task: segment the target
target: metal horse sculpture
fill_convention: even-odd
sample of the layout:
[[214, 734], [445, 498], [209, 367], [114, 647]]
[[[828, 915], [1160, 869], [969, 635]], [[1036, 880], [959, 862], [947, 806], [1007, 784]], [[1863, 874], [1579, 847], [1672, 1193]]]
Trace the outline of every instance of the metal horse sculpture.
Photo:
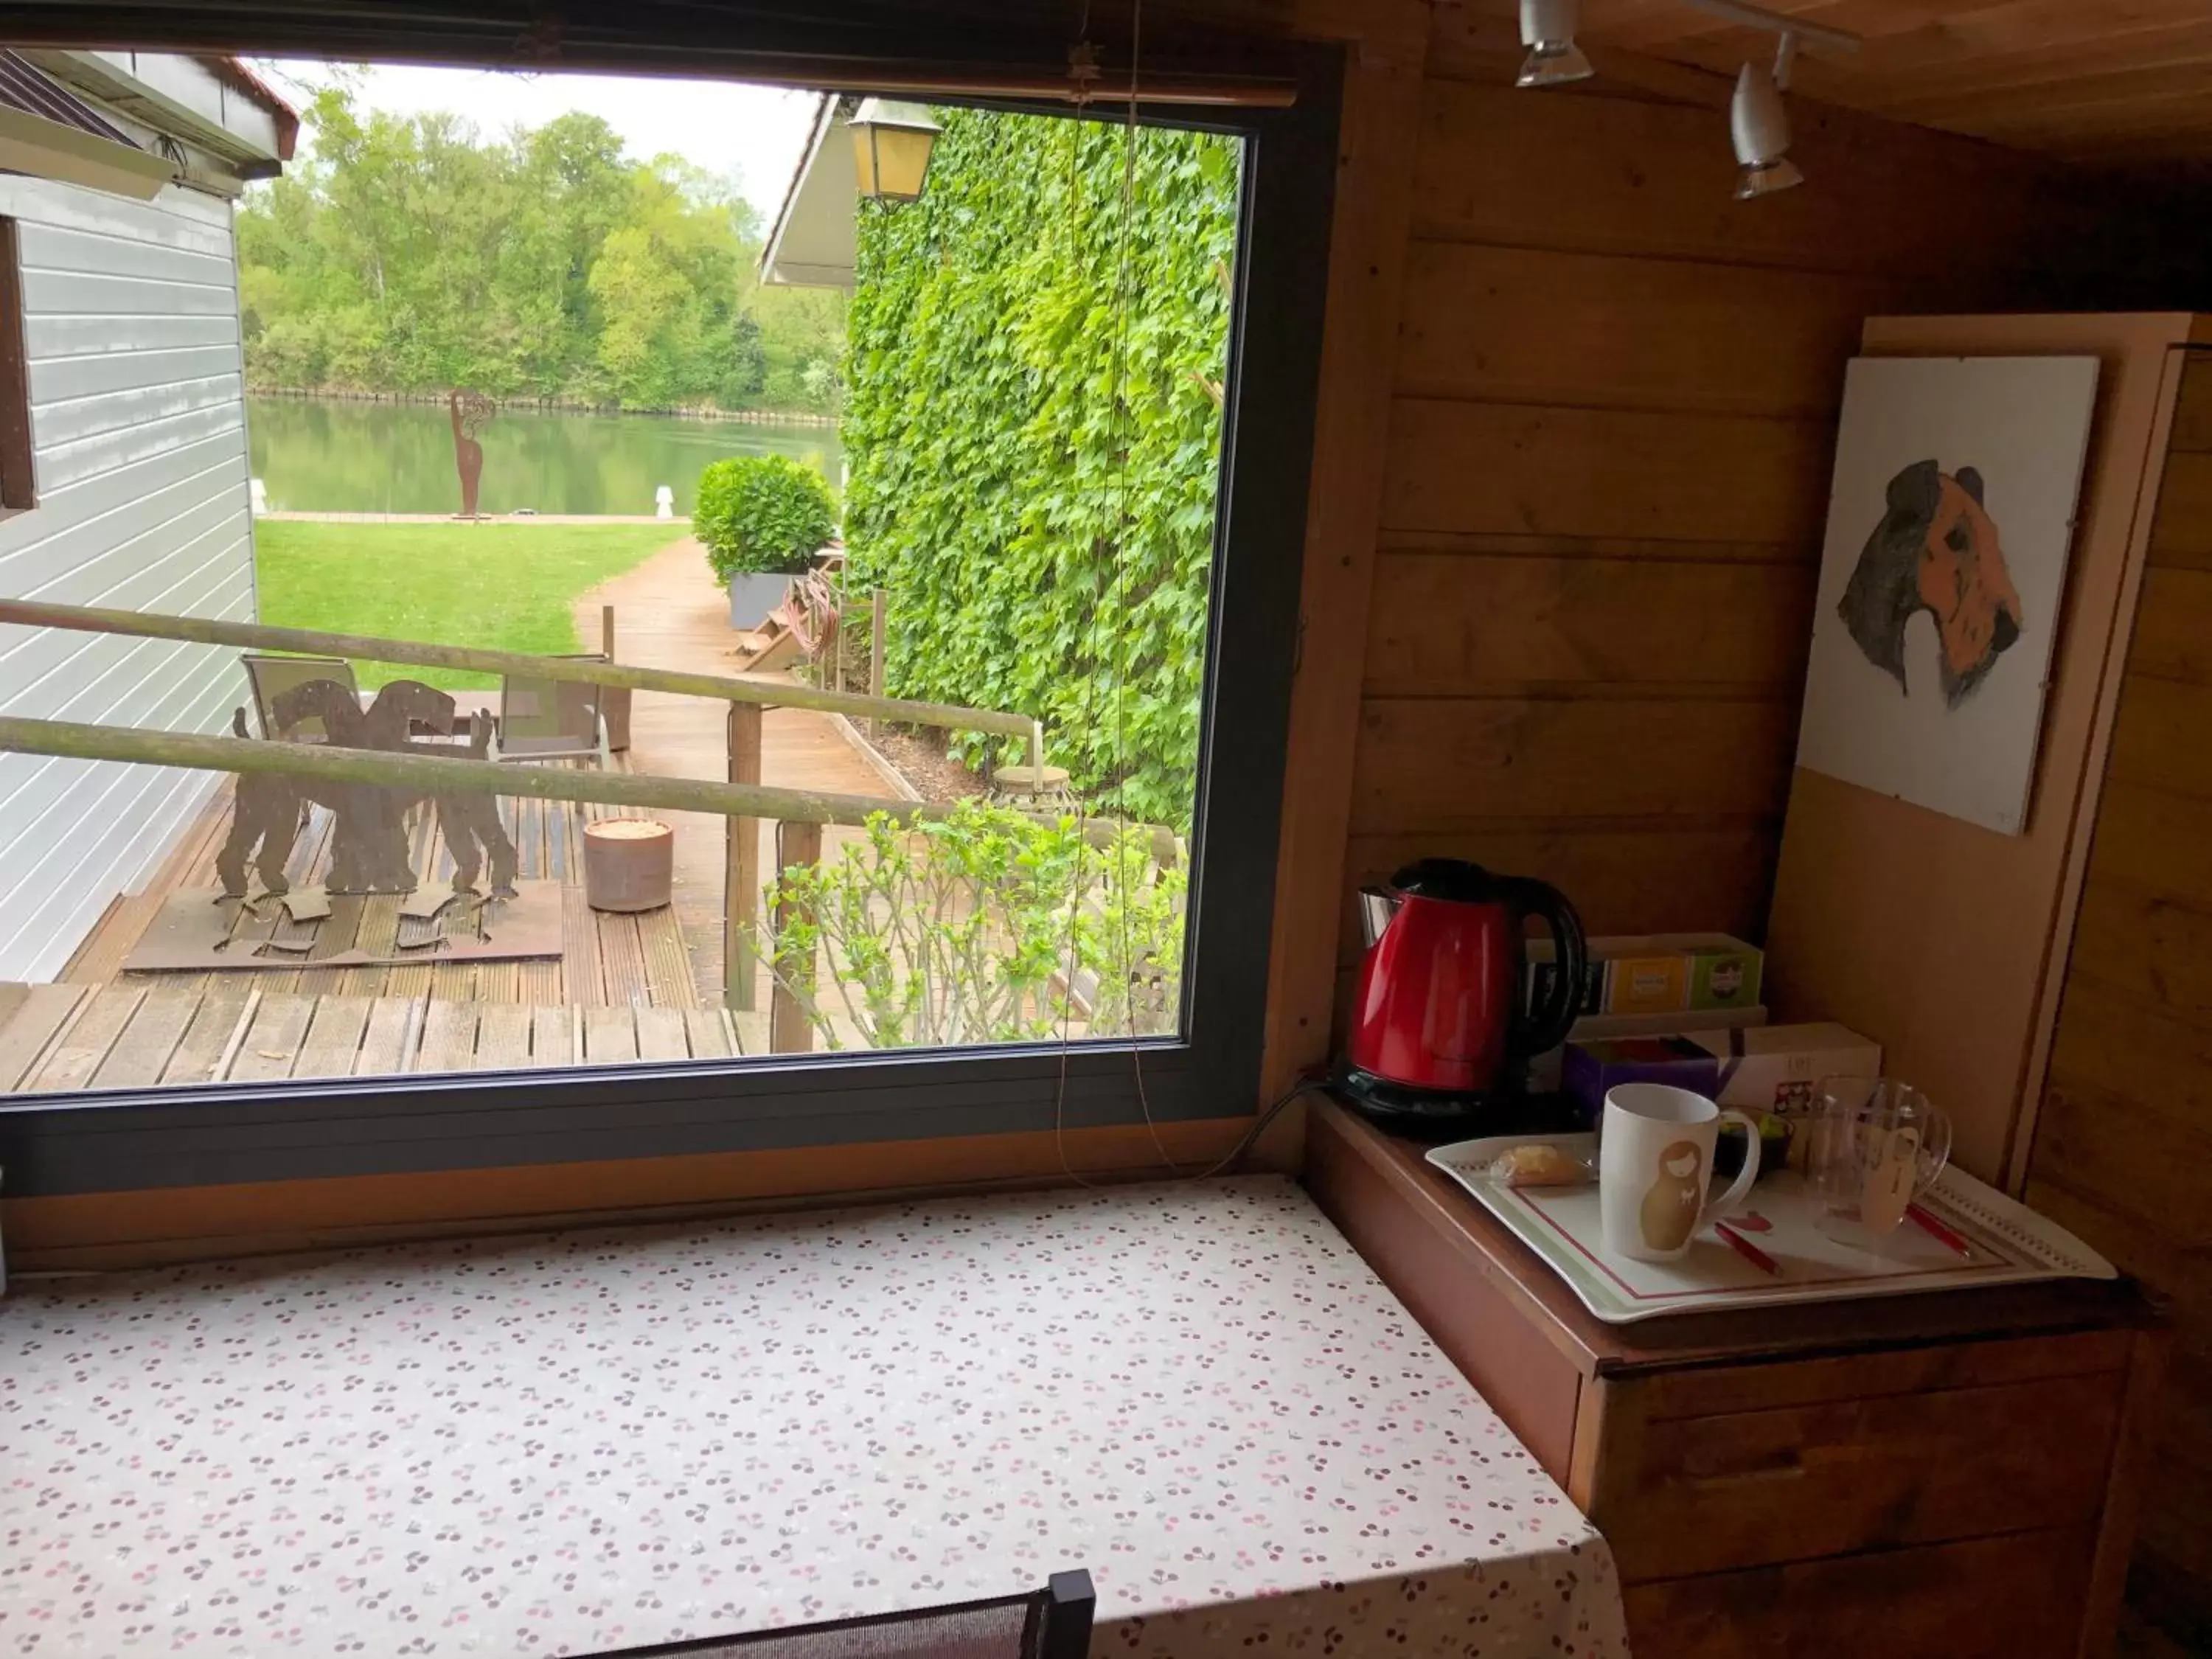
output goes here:
[[[231, 832], [216, 857], [217, 873], [228, 896], [245, 896], [250, 862], [270, 895], [289, 890], [285, 868], [309, 803], [327, 806], [336, 816], [327, 890], [336, 893], [404, 893], [416, 885], [408, 848], [406, 816], [425, 798], [403, 789], [255, 773], [239, 775]], [[332, 680], [315, 680], [292, 688], [276, 698], [270, 714], [280, 735], [305, 720], [319, 718], [334, 747], [451, 755], [448, 746], [416, 742], [411, 734], [418, 726], [439, 735], [453, 731], [455, 706], [451, 696], [412, 680], [389, 683], [365, 713], [346, 687]], [[494, 896], [514, 896], [517, 853], [499, 819], [496, 800], [486, 792], [428, 796], [455, 864], [454, 890], [471, 891], [488, 860]], [[490, 723], [479, 715], [471, 720], [469, 758], [487, 757]], [[243, 708], [234, 713], [234, 732], [246, 737]]]
[[484, 454], [477, 437], [497, 410], [490, 399], [476, 392], [456, 389], [449, 393], [449, 410], [463, 502], [459, 517], [471, 520], [478, 517], [479, 489]]

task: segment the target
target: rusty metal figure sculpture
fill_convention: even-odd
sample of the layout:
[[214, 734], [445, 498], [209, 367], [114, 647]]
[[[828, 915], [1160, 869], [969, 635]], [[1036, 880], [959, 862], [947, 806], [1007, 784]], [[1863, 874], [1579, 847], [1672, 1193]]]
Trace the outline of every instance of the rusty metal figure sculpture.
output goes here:
[[[245, 896], [249, 861], [259, 872], [264, 890], [276, 896], [289, 890], [286, 866], [309, 803], [327, 806], [335, 816], [327, 890], [333, 893], [405, 893], [416, 886], [406, 830], [406, 817], [422, 798], [410, 792], [379, 785], [302, 781], [280, 775], [239, 774], [231, 830], [215, 862], [226, 896]], [[452, 696], [411, 680], [387, 684], [365, 713], [345, 686], [331, 680], [315, 680], [291, 688], [276, 697], [270, 713], [280, 735], [308, 719], [319, 719], [334, 747], [452, 753], [442, 744], [419, 743], [412, 734], [419, 728], [441, 736], [453, 732], [455, 707]], [[455, 865], [454, 890], [468, 892], [488, 860], [495, 897], [512, 897], [517, 870], [517, 852], [500, 821], [496, 801], [487, 793], [429, 797]], [[471, 754], [481, 759], [489, 735], [489, 725], [479, 719], [471, 724]], [[243, 709], [234, 716], [234, 732], [246, 736]]]
[[449, 410], [462, 496], [460, 518], [471, 520], [480, 516], [477, 505], [484, 455], [477, 437], [497, 410], [494, 402], [477, 392], [457, 389], [449, 393]]

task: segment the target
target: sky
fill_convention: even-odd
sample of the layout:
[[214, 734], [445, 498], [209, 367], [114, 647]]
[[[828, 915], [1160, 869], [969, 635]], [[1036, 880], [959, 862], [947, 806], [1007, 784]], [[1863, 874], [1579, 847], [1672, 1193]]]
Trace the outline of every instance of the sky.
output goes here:
[[[444, 109], [465, 116], [487, 133], [501, 133], [516, 124], [536, 127], [569, 110], [599, 114], [620, 134], [639, 161], [671, 152], [735, 182], [739, 191], [771, 220], [800, 155], [816, 94], [728, 82], [574, 74], [548, 74], [379, 64], [366, 69], [357, 93], [357, 106], [404, 115]], [[307, 61], [257, 60], [255, 65], [286, 98], [303, 106], [312, 88], [329, 81], [325, 64]]]

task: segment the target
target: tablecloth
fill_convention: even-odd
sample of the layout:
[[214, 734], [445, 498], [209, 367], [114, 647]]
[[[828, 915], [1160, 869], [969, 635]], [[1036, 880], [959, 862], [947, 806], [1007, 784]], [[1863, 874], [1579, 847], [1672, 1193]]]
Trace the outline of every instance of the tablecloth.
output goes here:
[[1155, 1659], [1199, 1654], [1607, 1656], [1626, 1652], [1615, 1572], [1603, 1542], [1296, 1185], [1263, 1176], [388, 1249], [16, 1286], [0, 1309], [0, 1652], [44, 1655], [564, 1655], [1013, 1593], [1079, 1565], [1100, 1595], [1094, 1654]]

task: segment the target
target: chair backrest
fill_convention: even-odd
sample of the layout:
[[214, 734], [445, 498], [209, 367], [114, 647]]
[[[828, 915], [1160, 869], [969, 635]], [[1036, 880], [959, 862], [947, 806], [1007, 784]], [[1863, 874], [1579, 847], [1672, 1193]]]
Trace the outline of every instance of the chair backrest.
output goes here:
[[556, 750], [589, 752], [596, 750], [600, 713], [600, 686], [529, 676], [507, 676], [501, 678], [501, 734], [502, 748], [511, 751]]
[[326, 741], [330, 736], [319, 715], [301, 720], [288, 732], [279, 732], [272, 713], [277, 698], [286, 692], [310, 682], [326, 679], [339, 684], [358, 701], [358, 688], [350, 662], [338, 658], [244, 653], [240, 659], [246, 673], [259, 726], [264, 738], [289, 737], [295, 740]]
[[1088, 1653], [1096, 1598], [1087, 1571], [1054, 1573], [1046, 1589], [1029, 1595], [599, 1655], [596, 1659], [1084, 1659]]

